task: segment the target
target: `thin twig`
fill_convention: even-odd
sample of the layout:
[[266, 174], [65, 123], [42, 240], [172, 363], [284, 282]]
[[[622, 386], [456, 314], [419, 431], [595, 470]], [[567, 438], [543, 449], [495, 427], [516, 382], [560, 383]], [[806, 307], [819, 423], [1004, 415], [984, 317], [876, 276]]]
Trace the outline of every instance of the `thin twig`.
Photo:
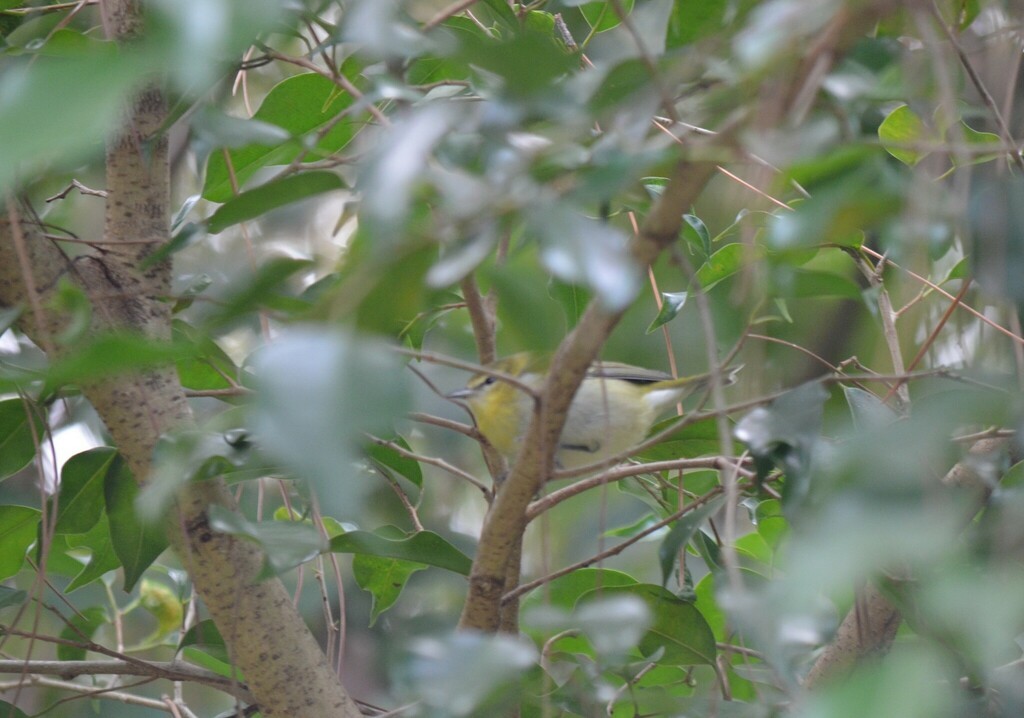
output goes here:
[[423, 31], [427, 31], [439, 25], [448, 19], [466, 10], [476, 3], [479, 0], [457, 0], [457, 1], [439, 11], [422, 26]]
[[523, 584], [502, 596], [501, 602], [506, 603], [513, 600], [538, 587], [576, 570], [590, 566], [622, 552], [622, 551], [706, 503], [712, 498], [722, 493], [722, 487], [716, 487], [696, 501], [673, 513], [664, 519], [644, 529], [628, 539], [612, 547], [579, 562], [572, 564], [533, 581]]

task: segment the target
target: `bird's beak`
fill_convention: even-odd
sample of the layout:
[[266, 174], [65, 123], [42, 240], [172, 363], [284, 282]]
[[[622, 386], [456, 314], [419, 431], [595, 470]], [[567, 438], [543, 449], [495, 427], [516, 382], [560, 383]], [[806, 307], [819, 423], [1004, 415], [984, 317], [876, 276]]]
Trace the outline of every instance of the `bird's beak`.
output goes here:
[[473, 390], [468, 388], [463, 388], [452, 392], [446, 395], [448, 399], [458, 400], [467, 398], [473, 394]]

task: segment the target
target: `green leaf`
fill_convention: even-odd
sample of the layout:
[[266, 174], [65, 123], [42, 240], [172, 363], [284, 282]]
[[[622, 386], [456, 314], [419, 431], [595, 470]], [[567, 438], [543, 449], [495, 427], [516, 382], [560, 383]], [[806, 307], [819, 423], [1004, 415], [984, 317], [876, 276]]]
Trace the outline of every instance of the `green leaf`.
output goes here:
[[777, 548], [782, 539], [788, 531], [789, 525], [783, 514], [781, 503], [775, 499], [761, 501], [757, 506], [755, 512], [755, 522], [757, 530], [767, 545], [773, 549]]
[[[24, 469], [32, 460], [36, 453], [36, 443], [39, 439], [43, 424], [31, 412], [31, 405], [20, 399], [9, 399], [0, 402], [0, 481]], [[30, 415], [35, 428], [30, 423]]]
[[193, 346], [189, 355], [177, 362], [178, 375], [183, 387], [194, 390], [211, 390], [232, 388], [232, 384], [229, 378], [239, 381], [244, 381], [243, 374], [224, 350], [206, 334], [180, 320], [174, 320], [172, 327], [174, 341]]
[[121, 562], [114, 548], [108, 519], [105, 515], [93, 527], [88, 533], [76, 535], [67, 535], [65, 539], [69, 547], [90, 550], [90, 556], [87, 563], [65, 588], [65, 592], [68, 593], [96, 581], [108, 572], [121, 567]]
[[689, 293], [684, 291], [675, 293], [665, 292], [661, 293], [662, 301], [662, 305], [656, 317], [647, 328], [646, 333], [650, 333], [674, 319], [685, 304]]
[[709, 231], [703, 221], [695, 215], [689, 214], [683, 214], [682, 237], [696, 248], [705, 259], [711, 255], [713, 250], [712, 242]]
[[[253, 118], [282, 128], [297, 138], [318, 130], [350, 107], [354, 98], [339, 90], [331, 80], [316, 73], [308, 73], [287, 78], [271, 89]], [[288, 164], [298, 156], [301, 150], [300, 142], [293, 142], [271, 145], [254, 144], [226, 151], [240, 189], [260, 169], [268, 165]], [[306, 154], [305, 161], [318, 160], [340, 150], [351, 141], [365, 121], [360, 113], [340, 121], [318, 141], [313, 152]], [[202, 194], [207, 200], [226, 203], [234, 194], [231, 176], [223, 152], [215, 152], [210, 158]], [[352, 81], [358, 75], [358, 68], [352, 65], [345, 67], [345, 73]]]
[[688, 543], [704, 521], [721, 508], [725, 499], [723, 495], [709, 501], [700, 507], [691, 511], [675, 522], [670, 531], [659, 547], [658, 552], [663, 581], [662, 586], [666, 586], [673, 573], [679, 553]]
[[819, 382], [810, 382], [785, 393], [767, 405], [755, 408], [740, 420], [734, 431], [735, 437], [748, 446], [757, 466], [759, 478], [763, 479], [772, 465], [779, 465], [787, 475], [784, 497], [785, 505], [790, 509], [802, 503], [808, 491], [812, 456], [819, 437], [824, 405], [829, 394]]
[[[619, 25], [620, 21], [619, 15], [611, 2], [605, 0], [600, 2], [589, 2], [582, 5], [578, 8], [594, 33], [600, 33], [611, 29]], [[627, 15], [632, 11], [634, 2], [630, 0], [626, 0], [620, 4]]]
[[6, 718], [31, 718], [26, 713], [14, 705], [6, 701], [0, 701], [0, 708], [2, 708], [1, 714]]
[[232, 665], [228, 649], [215, 623], [209, 618], [198, 623], [189, 629], [181, 639], [179, 650], [188, 661], [226, 677], [242, 682], [244, 679], [238, 668]]
[[872, 393], [859, 388], [841, 385], [852, 415], [854, 428], [860, 431], [867, 431], [879, 429], [898, 420], [899, 416], [892, 408], [883, 403], [879, 397]]
[[[721, 446], [716, 422], [713, 417], [688, 424], [674, 433], [667, 439], [641, 452], [636, 456], [646, 462], [663, 461], [684, 458], [695, 458], [719, 453]], [[672, 417], [656, 424], [651, 433], [658, 433], [677, 421], [679, 417]]]
[[116, 450], [108, 447], [99, 447], [78, 454], [70, 458], [64, 465], [61, 472], [60, 488], [57, 503], [58, 510], [55, 531], [59, 534], [80, 534], [88, 532], [101, 518], [105, 506], [104, 489], [105, 478], [117, 454]]
[[81, 345], [75, 347], [51, 365], [46, 374], [48, 385], [52, 387], [93, 381], [126, 373], [169, 365], [190, 355], [192, 349], [185, 345], [153, 340], [138, 334], [118, 333], [109, 333], [87, 340]]
[[41, 513], [38, 509], [23, 506], [7, 505], [0, 505], [0, 580], [6, 579], [16, 574], [24, 566], [26, 551], [36, 541]]
[[557, 80], [575, 67], [578, 61], [575, 56], [566, 52], [557, 44], [552, 36], [525, 28], [511, 37], [500, 42], [468, 35], [461, 35], [461, 48], [457, 57], [501, 79], [501, 89], [508, 96], [515, 100], [535, 99], [538, 95], [549, 95], [556, 92]]
[[109, 527], [113, 548], [124, 569], [124, 591], [130, 592], [144, 572], [168, 546], [164, 525], [155, 525], [141, 521], [137, 515], [136, 504], [139, 489], [125, 461], [119, 455], [112, 463], [105, 478], [104, 491]]
[[437, 534], [429, 531], [420, 531], [409, 535], [403, 539], [395, 540], [364, 531], [350, 531], [332, 538], [330, 544], [330, 551], [337, 553], [353, 553], [416, 562], [441, 568], [464, 575], [469, 575], [472, 563], [471, 559]]
[[[977, 131], [967, 125], [965, 122], [961, 121], [960, 128], [964, 138], [969, 144], [976, 145], [991, 145], [993, 150], [991, 154], [978, 155], [972, 157], [969, 164], [978, 164], [990, 161], [1003, 156], [1005, 152], [1002, 148], [1002, 141], [999, 135], [989, 132]], [[950, 157], [955, 164], [957, 160], [956, 153], [951, 153]]]
[[[64, 640], [79, 643], [89, 643], [97, 630], [109, 621], [106, 611], [102, 606], [93, 606], [77, 612], [69, 618], [68, 623], [61, 631], [60, 638]], [[58, 644], [57, 649], [58, 660], [65, 661], [84, 660], [87, 652], [87, 647], [62, 644]]]
[[271, 455], [315, 485], [324, 514], [338, 518], [361, 515], [363, 502], [370, 485], [365, 471], [355, 470], [365, 433], [391, 435], [394, 431], [392, 424], [397, 417], [404, 416], [410, 405], [409, 374], [401, 357], [385, 342], [350, 332], [326, 330], [322, 327], [296, 329], [281, 334], [274, 343], [264, 348], [254, 361], [259, 389], [251, 414], [253, 430]]
[[208, 232], [216, 234], [231, 226], [263, 215], [277, 208], [334, 190], [343, 189], [345, 185], [336, 173], [324, 171], [314, 171], [295, 175], [272, 181], [242, 193], [226, 201], [207, 221]]
[[923, 144], [937, 139], [917, 114], [906, 105], [901, 105], [888, 114], [878, 128], [878, 136], [882, 145], [891, 155], [905, 164], [913, 166], [930, 153], [928, 150], [914, 148], [907, 145]]
[[861, 297], [861, 289], [857, 283], [848, 277], [836, 273], [787, 267], [785, 271], [777, 271], [773, 273], [773, 282], [775, 291], [779, 297], [790, 298], [839, 297], [859, 301]]
[[394, 604], [412, 574], [428, 567], [422, 564], [391, 558], [385, 558], [363, 554], [355, 554], [352, 564], [353, 575], [359, 587], [371, 594], [372, 600], [370, 626], [374, 625], [378, 617]]
[[116, 50], [113, 43], [103, 43], [69, 57], [56, 57], [10, 58], [0, 79], [0, 125], [3, 129], [3, 141], [0, 145], [0, 192], [11, 190], [16, 175], [29, 178], [55, 160], [68, 167], [78, 165], [91, 155], [101, 155], [103, 139], [121, 122], [125, 97], [154, 67], [154, 57], [129, 49]]
[[[293, 276], [312, 267], [313, 263], [307, 259], [294, 259], [290, 257], [273, 257], [262, 262], [254, 274], [243, 276], [230, 287], [219, 306], [206, 317], [203, 328], [209, 330], [222, 327], [243, 318], [250, 319], [252, 314], [261, 309], [269, 309], [292, 313], [301, 313], [309, 309], [309, 303], [298, 297], [288, 284]], [[185, 354], [182, 358], [187, 358], [192, 355]]]
[[667, 29], [666, 49], [674, 49], [710, 37], [714, 31], [720, 30], [725, 24], [727, 14], [735, 3], [728, 0], [675, 0]]
[[9, 607], [22, 605], [26, 600], [28, 595], [26, 591], [20, 589], [16, 589], [0, 585], [0, 610]]
[[707, 622], [694, 605], [678, 598], [668, 590], [652, 584], [640, 584], [633, 586], [619, 587], [605, 589], [608, 596], [625, 595], [636, 596], [645, 602], [651, 613], [652, 624], [640, 643], [640, 649], [644, 656], [651, 656], [661, 649], [665, 649], [658, 662], [667, 665], [696, 665], [701, 664], [714, 665], [716, 654], [715, 638]]
[[610, 225], [585, 217], [561, 203], [540, 207], [528, 216], [533, 229], [541, 239], [541, 262], [549, 272], [564, 282], [585, 285], [611, 310], [623, 309], [635, 298], [640, 288], [640, 273], [628, 250], [628, 240], [622, 232]]
[[325, 549], [325, 542], [319, 531], [309, 523], [302, 521], [280, 520], [257, 522], [248, 521], [240, 514], [220, 506], [211, 506], [209, 510], [210, 525], [213, 530], [245, 538], [259, 544], [264, 553], [266, 561], [263, 576], [279, 574], [296, 567], [313, 559]]
[[709, 290], [720, 281], [736, 273], [743, 267], [744, 263], [754, 261], [764, 254], [760, 247], [752, 247], [739, 243], [733, 243], [726, 245], [713, 253], [697, 271], [697, 279], [700, 287], [705, 291]]
[[[422, 488], [423, 477], [419, 462], [401, 455], [391, 447], [372, 443], [365, 448], [370, 459], [380, 468], [393, 470], [410, 481], [418, 487]], [[401, 436], [396, 436], [392, 442], [411, 452], [411, 448], [406, 440]]]
[[583, 595], [599, 596], [603, 588], [609, 588], [636, 585], [638, 580], [627, 574], [613, 569], [595, 568], [583, 568], [560, 577], [530, 593], [523, 606], [537, 604], [549, 605], [557, 608], [572, 609]]
[[206, 619], [197, 623], [186, 631], [179, 642], [179, 650], [191, 646], [198, 646], [210, 651], [219, 653], [218, 658], [226, 662], [230, 661], [226, 645], [216, 624], [212, 619]]

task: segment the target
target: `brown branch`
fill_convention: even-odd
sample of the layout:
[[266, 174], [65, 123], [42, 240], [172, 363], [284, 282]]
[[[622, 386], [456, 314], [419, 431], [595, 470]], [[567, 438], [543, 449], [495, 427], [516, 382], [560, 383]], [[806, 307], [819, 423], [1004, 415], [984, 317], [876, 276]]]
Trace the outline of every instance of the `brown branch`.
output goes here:
[[[506, 579], [510, 561], [520, 545], [526, 525], [526, 512], [530, 501], [550, 475], [559, 438], [572, 399], [587, 370], [625, 310], [609, 310], [598, 301], [592, 301], [569, 336], [562, 342], [552, 361], [549, 374], [520, 451], [506, 479], [502, 482], [482, 530], [479, 546], [470, 577], [469, 590], [460, 621], [460, 628], [493, 632], [499, 628], [502, 596], [506, 593]], [[713, 173], [715, 165], [711, 162], [679, 161], [664, 192], [652, 208], [632, 246], [633, 259], [639, 267], [645, 267], [655, 260], [662, 250], [675, 241], [681, 228], [682, 215], [693, 203]]]
[[254, 702], [254, 697], [243, 685], [215, 673], [182, 661], [154, 662], [115, 660], [9, 660], [0, 660], [0, 673], [17, 673], [26, 672], [39, 675], [57, 675], [67, 679], [82, 675], [111, 675], [144, 676], [173, 681], [192, 682], [214, 687], [248, 703]]

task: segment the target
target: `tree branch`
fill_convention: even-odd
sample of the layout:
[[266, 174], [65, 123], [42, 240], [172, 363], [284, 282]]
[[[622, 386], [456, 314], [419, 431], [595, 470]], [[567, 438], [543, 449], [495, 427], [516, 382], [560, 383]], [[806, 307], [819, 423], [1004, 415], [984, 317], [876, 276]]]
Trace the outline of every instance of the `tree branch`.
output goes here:
[[[499, 626], [508, 565], [520, 545], [527, 521], [526, 512], [530, 501], [550, 475], [558, 442], [572, 399], [588, 368], [625, 310], [609, 310], [595, 299], [589, 305], [575, 328], [561, 344], [552, 361], [547, 381], [519, 453], [506, 479], [501, 485], [485, 522], [470, 578], [469, 591], [459, 624], [461, 628], [494, 632]], [[632, 246], [633, 259], [639, 267], [645, 267], [654, 261], [663, 249], [675, 241], [681, 228], [683, 213], [689, 209], [713, 173], [716, 164], [702, 161], [679, 161], [658, 202], [653, 206]]]
[[153, 662], [114, 660], [0, 660], [0, 673], [28, 673], [40, 675], [56, 675], [68, 679], [82, 675], [110, 675], [143, 676], [173, 681], [186, 681], [214, 687], [247, 703], [253, 703], [255, 699], [245, 686], [215, 673], [181, 661]]

